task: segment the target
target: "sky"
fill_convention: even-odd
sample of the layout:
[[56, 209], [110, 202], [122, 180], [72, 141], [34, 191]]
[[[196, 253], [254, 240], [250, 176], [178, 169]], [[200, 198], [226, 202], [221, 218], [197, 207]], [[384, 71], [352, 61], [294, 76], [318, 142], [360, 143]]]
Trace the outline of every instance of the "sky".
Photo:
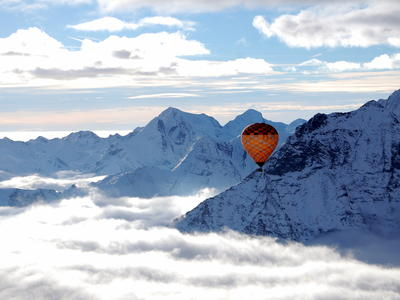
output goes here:
[[386, 98], [395, 90], [400, 88], [400, 5], [398, 0], [336, 0], [328, 1], [306, 0], [168, 0], [107, 0], [0, 0], [0, 131], [115, 130], [130, 130], [145, 124], [169, 106], [195, 113], [205, 113], [214, 117], [223, 124], [249, 108], [261, 111], [266, 119], [288, 123], [298, 118], [308, 119], [317, 112], [353, 111], [368, 100]]
[[[216, 233], [184, 234], [171, 227], [171, 221], [195, 206], [205, 198], [213, 194], [212, 190], [204, 190], [194, 196], [176, 197], [156, 197], [151, 199], [103, 197], [92, 187], [89, 196], [67, 199], [47, 204], [36, 203], [28, 207], [0, 207], [0, 225], [2, 244], [0, 248], [0, 298], [21, 300], [34, 299], [86, 300], [185, 299], [265, 299], [267, 294], [269, 299], [340, 299], [400, 299], [400, 260], [398, 253], [400, 243], [398, 238], [393, 239], [360, 233], [313, 244], [309, 245], [288, 241], [282, 242], [270, 237], [254, 237], [230, 231]], [[0, 181], [1, 187], [66, 189], [73, 183], [83, 186], [102, 177], [93, 178], [78, 176], [49, 178], [32, 175]], [[347, 240], [347, 246], [331, 242]]]

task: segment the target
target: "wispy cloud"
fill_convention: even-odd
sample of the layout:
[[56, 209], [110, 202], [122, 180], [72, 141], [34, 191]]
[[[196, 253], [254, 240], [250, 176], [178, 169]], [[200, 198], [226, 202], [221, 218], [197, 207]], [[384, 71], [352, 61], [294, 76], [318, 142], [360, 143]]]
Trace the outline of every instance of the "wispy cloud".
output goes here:
[[159, 25], [163, 26], [180, 28], [186, 30], [193, 30], [194, 22], [186, 21], [182, 21], [178, 19], [172, 17], [159, 16], [147, 17], [140, 20], [136, 23], [126, 22], [114, 17], [105, 17], [82, 23], [74, 25], [69, 25], [66, 27], [81, 31], [108, 31], [113, 32], [125, 30], [136, 30], [142, 27], [154, 26]]
[[77, 111], [44, 111], [34, 113], [30, 111], [4, 112], [0, 113], [1, 118], [0, 121], [2, 128], [13, 128], [19, 130], [42, 130], [50, 128], [57, 129], [80, 130], [83, 128], [91, 129], [128, 128], [133, 129], [138, 126], [142, 126], [164, 110], [167, 107], [161, 106], [136, 106], [132, 107], [118, 107], [107, 109], [79, 110]]
[[47, 9], [52, 6], [70, 6], [87, 5], [95, 2], [92, 0], [38, 0], [34, 1], [26, 0], [1, 0], [0, 3], [1, 9], [10, 10], [26, 13], [34, 12], [39, 10], [43, 10]]
[[[253, 9], [258, 8], [284, 7], [288, 9], [297, 8], [312, 5], [317, 5], [321, 4], [321, 1], [315, 0], [258, 0], [254, 1], [240, 0], [226, 0], [220, 1], [198, 0], [174, 0], [166, 2], [162, 0], [145, 1], [135, 0], [97, 0], [100, 10], [104, 12], [113, 12], [134, 11], [145, 8], [161, 13], [194, 13], [215, 12], [234, 7]], [[341, 4], [349, 3], [344, 0], [333, 0], [328, 3]], [[356, 0], [355, 3], [362, 3], [369, 2], [369, 0]]]
[[133, 96], [127, 97], [130, 99], [144, 99], [153, 98], [157, 99], [166, 98], [178, 98], [195, 97], [199, 97], [199, 95], [198, 94], [188, 93], [159, 93], [157, 94], [149, 94]]

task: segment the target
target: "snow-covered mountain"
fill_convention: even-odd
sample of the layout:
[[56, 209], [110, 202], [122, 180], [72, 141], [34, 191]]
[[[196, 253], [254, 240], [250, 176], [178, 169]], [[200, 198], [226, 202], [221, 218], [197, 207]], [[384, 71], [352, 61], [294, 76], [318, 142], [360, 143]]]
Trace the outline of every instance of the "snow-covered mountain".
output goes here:
[[[282, 136], [281, 140], [288, 136], [292, 127], [283, 123], [275, 123], [264, 119], [260, 113], [254, 110], [248, 110], [223, 126], [217, 126], [215, 120], [208, 123], [206, 127], [200, 127], [195, 131], [200, 133], [194, 138], [189, 139], [190, 148], [182, 152], [181, 158], [173, 168], [167, 169], [156, 166], [139, 168], [131, 172], [125, 172], [110, 176], [94, 185], [107, 194], [114, 196], [127, 196], [150, 197], [164, 195], [189, 195], [203, 188], [215, 188], [219, 190], [223, 190], [239, 182], [249, 174], [256, 166], [252, 160], [245, 152], [240, 141], [240, 135], [244, 127], [255, 122], [267, 122], [276, 126]], [[182, 128], [190, 128], [193, 122], [198, 128], [203, 122], [204, 115], [193, 115], [177, 110], [171, 110], [167, 111], [169, 118], [164, 118], [163, 124], [179, 123]], [[174, 147], [174, 142], [168, 142], [169, 147]], [[153, 120], [150, 124], [157, 122]], [[191, 116], [196, 116], [197, 120]], [[185, 135], [190, 137], [189, 133]]]
[[22, 175], [35, 173], [44, 174], [50, 174], [62, 170], [73, 170], [85, 173], [106, 174], [106, 175], [129, 171], [146, 166], [155, 166], [163, 168], [172, 168], [185, 156], [192, 146], [200, 137], [207, 136], [218, 138], [222, 133], [220, 124], [214, 119], [203, 114], [196, 115], [183, 112], [173, 108], [168, 108], [143, 128], [139, 128], [126, 136], [113, 135], [107, 138], [101, 138], [89, 131], [84, 131], [72, 133], [66, 137], [48, 140], [42, 137], [26, 142], [16, 142], [6, 138], [0, 140], [0, 169], [5, 172]]
[[273, 156], [267, 164], [265, 172], [253, 172], [239, 184], [220, 194], [203, 202], [176, 222], [176, 226], [182, 231], [209, 231], [220, 230], [226, 227], [248, 234], [267, 235], [304, 241], [325, 233], [351, 229], [376, 232], [382, 234], [400, 231], [400, 90], [394, 93], [386, 100], [370, 101], [359, 109], [348, 113], [318, 114], [301, 126]]
[[[42, 137], [26, 142], [16, 142], [6, 138], [0, 140], [0, 174], [24, 175], [33, 173], [49, 175], [59, 171], [68, 170], [109, 176], [100, 182], [93, 184], [105, 193], [115, 196], [128, 196], [151, 197], [157, 195], [183, 195], [190, 194], [206, 187], [213, 187], [222, 190], [238, 183], [254, 169], [255, 164], [245, 153], [240, 142], [239, 136], [244, 127], [252, 123], [265, 121], [260, 113], [254, 110], [248, 110], [223, 126], [214, 119], [204, 114], [194, 114], [181, 111], [175, 108], [168, 108], [144, 127], [137, 128], [127, 136], [114, 135], [107, 138], [101, 138], [89, 131], [72, 133], [66, 137], [48, 140]], [[291, 125], [267, 121], [277, 127], [281, 135], [281, 142], [290, 132]]]

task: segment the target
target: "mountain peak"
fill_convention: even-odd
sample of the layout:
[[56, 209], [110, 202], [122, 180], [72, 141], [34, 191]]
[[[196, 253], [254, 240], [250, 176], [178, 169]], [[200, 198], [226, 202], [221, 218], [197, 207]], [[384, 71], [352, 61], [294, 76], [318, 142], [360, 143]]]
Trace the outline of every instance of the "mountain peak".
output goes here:
[[91, 131], [80, 131], [76, 132], [73, 132], [71, 133], [67, 136], [62, 139], [73, 140], [75, 140], [83, 138], [89, 139], [88, 138], [96, 139], [99, 138], [96, 134]]
[[258, 116], [262, 117], [262, 114], [258, 111], [254, 109], [249, 109], [247, 110], [243, 113], [240, 115], [238, 116], [243, 116], [247, 115], [254, 116]]
[[316, 130], [327, 123], [328, 116], [326, 114], [318, 113], [312, 117], [309, 121], [298, 127], [297, 131], [296, 132], [296, 136], [303, 135], [301, 134], [309, 133], [315, 130]]
[[235, 120], [250, 120], [255, 122], [257, 122], [253, 120], [259, 120], [257, 121], [263, 122], [265, 121], [261, 113], [258, 111], [254, 109], [249, 109], [244, 112], [236, 117]]
[[397, 90], [390, 95], [387, 101], [386, 108], [391, 111], [395, 114], [398, 115], [400, 115], [400, 89], [398, 90]]
[[265, 121], [261, 113], [253, 109], [249, 109], [239, 115], [233, 120], [226, 123], [224, 127], [224, 131], [231, 135], [233, 137], [234, 137], [240, 134], [246, 126], [250, 124], [255, 123], [265, 122]]
[[187, 113], [180, 110], [176, 108], [172, 107], [168, 107], [168, 108], [161, 112], [162, 113], [158, 116], [161, 118], [166, 118], [171, 117], [175, 118], [178, 115], [183, 114], [187, 114]]

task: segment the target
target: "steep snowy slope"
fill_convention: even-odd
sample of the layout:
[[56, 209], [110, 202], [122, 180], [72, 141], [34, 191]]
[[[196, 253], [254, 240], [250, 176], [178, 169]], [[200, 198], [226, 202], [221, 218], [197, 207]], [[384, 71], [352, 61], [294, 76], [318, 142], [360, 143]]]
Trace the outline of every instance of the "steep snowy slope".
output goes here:
[[203, 188], [214, 188], [222, 190], [236, 184], [256, 167], [254, 163], [243, 151], [242, 146], [237, 144], [240, 140], [236, 139], [232, 142], [217, 141], [208, 137], [203, 137], [196, 142], [186, 156], [171, 170], [163, 169], [155, 167], [146, 167], [140, 168], [132, 172], [122, 173], [107, 177], [103, 180], [92, 185], [95, 186], [107, 194], [114, 196], [126, 196], [149, 197], [164, 195], [189, 195], [194, 193]]
[[351, 229], [388, 233], [400, 230], [400, 90], [390, 96], [388, 100], [370, 101], [358, 110], [348, 113], [318, 114], [297, 130], [267, 164], [265, 173], [254, 172], [240, 184], [213, 198], [208, 199], [177, 221], [177, 227], [184, 231], [201, 231], [220, 230], [225, 227], [251, 234], [268, 235], [299, 240], [307, 240], [327, 232]]

